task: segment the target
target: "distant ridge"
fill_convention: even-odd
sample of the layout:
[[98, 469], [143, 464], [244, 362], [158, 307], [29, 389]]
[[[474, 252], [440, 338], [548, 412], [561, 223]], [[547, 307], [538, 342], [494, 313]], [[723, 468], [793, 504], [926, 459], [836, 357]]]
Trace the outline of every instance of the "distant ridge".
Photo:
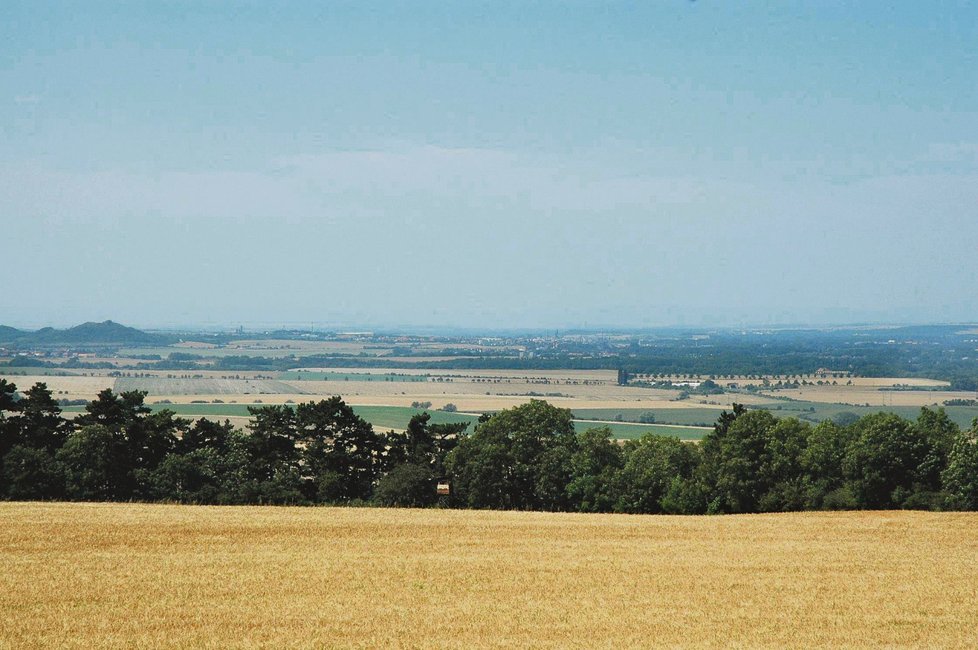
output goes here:
[[15, 328], [3, 325], [0, 325], [0, 342], [13, 340], [27, 333]]
[[33, 332], [0, 325], [0, 343], [13, 344], [20, 346], [70, 344], [163, 344], [167, 342], [167, 337], [149, 333], [108, 320], [100, 323], [88, 322], [63, 330], [46, 327]]

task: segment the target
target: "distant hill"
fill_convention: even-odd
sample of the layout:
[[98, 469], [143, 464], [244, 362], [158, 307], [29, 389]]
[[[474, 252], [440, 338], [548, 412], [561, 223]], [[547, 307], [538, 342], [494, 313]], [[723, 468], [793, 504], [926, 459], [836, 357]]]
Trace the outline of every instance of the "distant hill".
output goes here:
[[0, 325], [0, 342], [12, 341], [28, 333], [12, 327]]
[[0, 326], [0, 343], [13, 344], [21, 347], [43, 345], [60, 345], [64, 344], [81, 345], [105, 345], [112, 344], [135, 345], [159, 345], [169, 343], [167, 337], [148, 333], [108, 320], [100, 323], [88, 322], [63, 330], [47, 327], [33, 332], [20, 330], [6, 326]]

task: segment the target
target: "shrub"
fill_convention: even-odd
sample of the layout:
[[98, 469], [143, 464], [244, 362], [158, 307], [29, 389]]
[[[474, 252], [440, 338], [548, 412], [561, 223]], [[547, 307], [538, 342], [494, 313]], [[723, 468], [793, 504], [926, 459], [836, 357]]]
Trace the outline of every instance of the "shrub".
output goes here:
[[437, 497], [435, 487], [436, 478], [430, 469], [414, 464], [402, 464], [393, 469], [379, 481], [375, 493], [375, 500], [378, 504], [386, 506], [421, 507], [433, 504]]

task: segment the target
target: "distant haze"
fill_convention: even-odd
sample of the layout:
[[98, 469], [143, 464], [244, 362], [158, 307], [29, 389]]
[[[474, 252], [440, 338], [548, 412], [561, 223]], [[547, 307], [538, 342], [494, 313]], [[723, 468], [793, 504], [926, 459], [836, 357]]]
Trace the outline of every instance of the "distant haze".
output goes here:
[[879, 2], [433, 3], [48, 3], [5, 1], [0, 10], [0, 323], [24, 327], [113, 320], [136, 326], [251, 324], [509, 328], [873, 322], [978, 321], [978, 6], [951, 2]]

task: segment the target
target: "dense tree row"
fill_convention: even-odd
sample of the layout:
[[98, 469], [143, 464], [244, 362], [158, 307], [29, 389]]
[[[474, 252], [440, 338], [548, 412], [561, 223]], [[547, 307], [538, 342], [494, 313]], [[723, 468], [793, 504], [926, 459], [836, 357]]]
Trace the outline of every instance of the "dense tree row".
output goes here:
[[[8, 499], [135, 500], [204, 503], [373, 503], [392, 505], [632, 513], [724, 513], [824, 509], [881, 508], [978, 509], [978, 424], [963, 432], [940, 410], [923, 409], [915, 422], [885, 412], [867, 416], [844, 426], [827, 421], [814, 426], [794, 418], [776, 419], [767, 411], [747, 411], [739, 406], [719, 418], [713, 430], [699, 445], [654, 434], [619, 445], [604, 427], [576, 433], [570, 411], [536, 401], [483, 418], [471, 433], [464, 424], [434, 425], [426, 413], [412, 418], [405, 432], [378, 433], [338, 397], [303, 405], [252, 408], [253, 422], [246, 430], [202, 419], [192, 422], [165, 410], [153, 413], [144, 403], [145, 393], [103, 391], [76, 419], [67, 421], [44, 383], [17, 395], [15, 386], [0, 379], [0, 496]], [[451, 482], [451, 495], [438, 497], [434, 486], [440, 479]]]

